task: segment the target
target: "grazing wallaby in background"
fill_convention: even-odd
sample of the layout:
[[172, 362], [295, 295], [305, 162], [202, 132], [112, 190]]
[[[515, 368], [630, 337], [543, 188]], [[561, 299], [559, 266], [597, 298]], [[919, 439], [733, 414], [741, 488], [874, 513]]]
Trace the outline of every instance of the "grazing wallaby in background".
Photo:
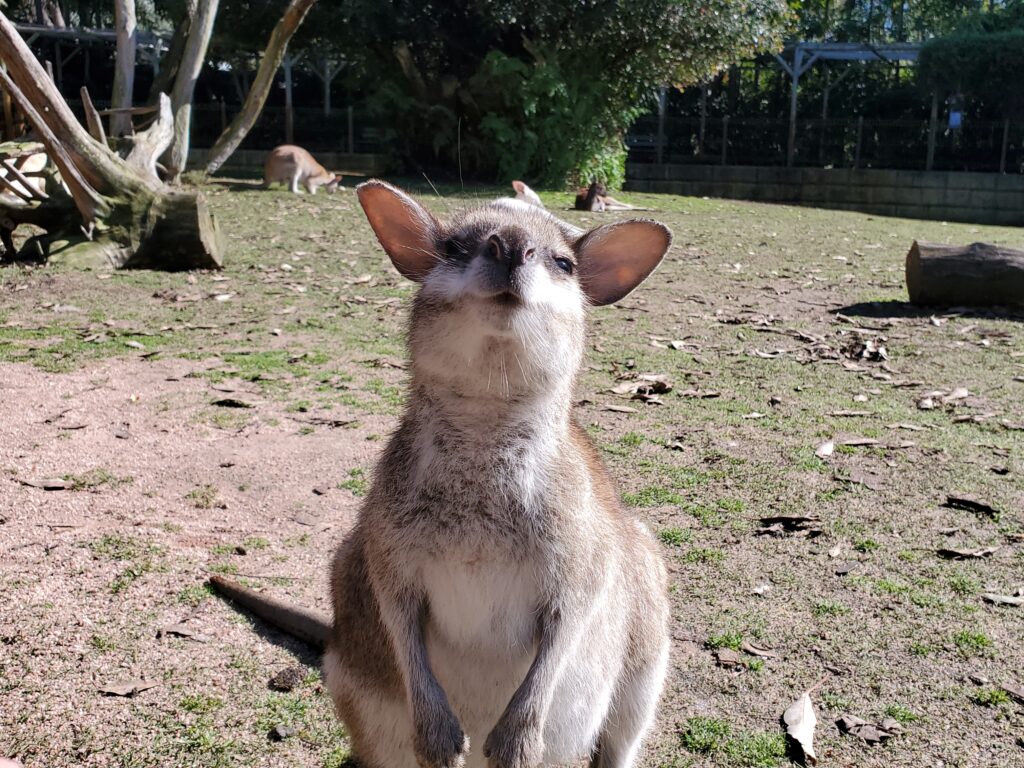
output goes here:
[[271, 150], [266, 157], [264, 172], [264, 188], [274, 183], [288, 183], [291, 192], [300, 194], [299, 184], [303, 185], [311, 194], [315, 194], [318, 187], [323, 186], [329, 192], [334, 192], [342, 180], [341, 176], [328, 171], [316, 161], [310, 153], [301, 147], [290, 145], [281, 145]]
[[411, 381], [405, 414], [381, 457], [357, 523], [335, 555], [332, 573], [334, 623], [329, 632], [316, 618], [218, 583], [222, 590], [316, 643], [326, 638], [325, 681], [352, 741], [354, 756], [366, 768], [522, 768], [569, 763], [589, 756], [598, 768], [630, 767], [655, 712], [666, 671], [669, 650], [666, 575], [656, 542], [644, 525], [621, 509], [617, 493], [594, 447], [572, 416], [575, 382], [583, 358], [587, 307], [621, 300], [659, 265], [672, 238], [665, 226], [647, 219], [616, 222], [585, 232], [528, 203], [503, 198], [442, 223], [410, 196], [378, 180], [359, 185], [358, 196], [373, 230], [399, 272], [420, 284], [410, 318]]

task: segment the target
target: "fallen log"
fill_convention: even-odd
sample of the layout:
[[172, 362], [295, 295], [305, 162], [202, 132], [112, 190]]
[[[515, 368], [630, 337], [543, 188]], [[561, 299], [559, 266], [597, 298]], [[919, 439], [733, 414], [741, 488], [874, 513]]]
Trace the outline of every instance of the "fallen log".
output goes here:
[[977, 243], [961, 246], [921, 243], [915, 241], [907, 254], [905, 268], [906, 282], [911, 303], [932, 306], [1024, 306], [1024, 251], [985, 243]]

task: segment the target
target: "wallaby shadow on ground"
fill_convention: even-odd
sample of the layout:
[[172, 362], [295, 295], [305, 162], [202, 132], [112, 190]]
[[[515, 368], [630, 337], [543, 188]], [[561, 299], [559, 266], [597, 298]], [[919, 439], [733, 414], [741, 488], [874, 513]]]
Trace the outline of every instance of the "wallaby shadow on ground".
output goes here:
[[852, 317], [880, 318], [925, 318], [950, 314], [955, 314], [962, 317], [985, 319], [998, 319], [1016, 321], [1024, 321], [1024, 310], [1007, 307], [965, 307], [919, 306], [906, 301], [890, 300], [889, 301], [863, 302], [831, 309], [830, 311]]

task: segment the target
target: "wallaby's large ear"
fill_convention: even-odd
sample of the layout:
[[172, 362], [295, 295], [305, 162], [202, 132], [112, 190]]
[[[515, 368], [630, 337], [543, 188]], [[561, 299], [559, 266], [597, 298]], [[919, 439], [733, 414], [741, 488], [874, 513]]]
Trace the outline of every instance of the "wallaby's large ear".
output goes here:
[[395, 266], [402, 275], [414, 281], [422, 281], [438, 261], [437, 243], [441, 228], [437, 220], [421, 205], [411, 197], [400, 190], [382, 181], [374, 179], [361, 184], [357, 188], [358, 199], [379, 241]]
[[672, 233], [666, 226], [653, 220], [635, 219], [604, 225], [587, 232], [575, 243], [581, 286], [591, 303], [599, 306], [613, 303], [625, 297], [650, 275], [660, 263], [671, 244]]

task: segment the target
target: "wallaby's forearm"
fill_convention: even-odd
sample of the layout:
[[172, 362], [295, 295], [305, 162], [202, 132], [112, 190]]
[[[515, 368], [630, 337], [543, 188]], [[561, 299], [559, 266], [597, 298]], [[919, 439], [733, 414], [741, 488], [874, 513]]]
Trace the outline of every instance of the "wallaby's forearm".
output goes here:
[[210, 586], [220, 595], [233, 601], [261, 619], [284, 632], [307, 643], [318, 650], [324, 650], [330, 634], [330, 622], [326, 615], [313, 610], [294, 607], [282, 601], [258, 592], [219, 575], [213, 575], [210, 579]]

